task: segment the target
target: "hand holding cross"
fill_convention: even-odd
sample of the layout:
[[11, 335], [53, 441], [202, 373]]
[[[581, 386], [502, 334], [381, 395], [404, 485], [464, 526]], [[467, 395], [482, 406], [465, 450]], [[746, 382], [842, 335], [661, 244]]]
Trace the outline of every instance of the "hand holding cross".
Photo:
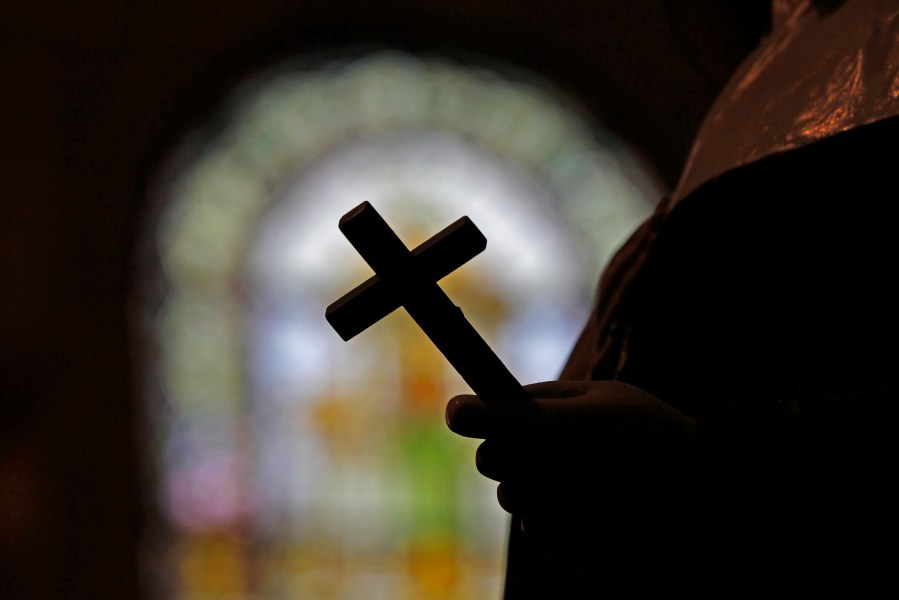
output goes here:
[[339, 222], [339, 229], [377, 274], [328, 306], [325, 319], [347, 341], [400, 306], [405, 309], [477, 395], [488, 405], [514, 412], [531, 413], [537, 406], [521, 385], [436, 282], [486, 248], [486, 239], [469, 218], [463, 217], [410, 252], [370, 203], [364, 202], [344, 215]]
[[[369, 203], [364, 203], [342, 217], [339, 228], [377, 274], [328, 307], [326, 317], [346, 341], [402, 305], [480, 398], [459, 395], [448, 405], [447, 424], [455, 434], [486, 440], [478, 447], [476, 465], [481, 474], [499, 482], [498, 499], [503, 508], [520, 519], [521, 531], [562, 555], [568, 552], [580, 558], [600, 548], [618, 547], [633, 537], [634, 525], [644, 522], [654, 531], [670, 525], [671, 514], [649, 505], [658, 495], [641, 486], [621, 485], [625, 481], [664, 485], [683, 480], [690, 467], [695, 421], [646, 391], [619, 381], [553, 381], [533, 384], [524, 389], [435, 282], [485, 249], [486, 239], [468, 218], [462, 218], [410, 252]], [[581, 515], [597, 511], [597, 506], [615, 519], [584, 520]]]

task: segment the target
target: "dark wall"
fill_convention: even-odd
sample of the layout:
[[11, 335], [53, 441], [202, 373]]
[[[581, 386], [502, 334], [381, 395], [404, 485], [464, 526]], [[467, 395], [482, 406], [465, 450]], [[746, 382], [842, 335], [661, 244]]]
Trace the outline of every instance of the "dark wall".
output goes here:
[[137, 416], [127, 311], [133, 248], [142, 213], [145, 182], [155, 162], [189, 125], [212, 109], [222, 93], [244, 73], [293, 53], [357, 44], [397, 45], [411, 50], [469, 52], [489, 55], [537, 71], [572, 93], [640, 147], [668, 180], [675, 179], [697, 125], [726, 74], [752, 44], [755, 21], [720, 2], [603, 1], [559, 3], [551, 0], [307, 1], [158, 0], [151, 2], [33, 0], [4, 7], [1, 11], [0, 181], [0, 598], [138, 598], [137, 545], [144, 495], [136, 445]]

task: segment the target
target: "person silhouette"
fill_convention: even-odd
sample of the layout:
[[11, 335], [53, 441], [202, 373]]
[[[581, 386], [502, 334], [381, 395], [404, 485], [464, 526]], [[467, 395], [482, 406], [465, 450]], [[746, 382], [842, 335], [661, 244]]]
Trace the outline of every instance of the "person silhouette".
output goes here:
[[544, 417], [519, 424], [469, 394], [450, 399], [446, 411], [448, 428], [460, 435], [484, 439], [476, 454], [476, 469], [498, 483], [498, 503], [512, 515], [505, 592], [506, 599], [697, 593], [862, 591], [889, 583], [891, 570], [880, 544], [893, 539], [895, 494], [888, 480], [896, 443], [897, 294], [891, 281], [896, 257], [891, 201], [899, 122], [899, 2], [893, 0], [832, 2], [772, 1], [772, 29], [722, 90], [699, 131], [679, 183], [612, 259], [601, 278], [594, 310], [558, 380], [525, 386]]

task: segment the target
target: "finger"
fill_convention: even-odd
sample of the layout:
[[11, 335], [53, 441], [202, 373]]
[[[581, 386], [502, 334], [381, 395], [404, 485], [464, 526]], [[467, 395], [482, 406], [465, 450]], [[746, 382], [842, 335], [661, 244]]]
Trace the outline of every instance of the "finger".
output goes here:
[[460, 395], [453, 398], [448, 402], [445, 413], [446, 423], [450, 430], [462, 436], [483, 439], [492, 434], [496, 429], [499, 419], [495, 411], [488, 406], [475, 395]]
[[517, 473], [521, 469], [516, 464], [516, 458], [506, 451], [502, 445], [490, 440], [487, 440], [480, 444], [477, 449], [475, 459], [476, 469], [484, 476], [495, 481], [501, 481], [510, 477]]
[[480, 444], [476, 452], [475, 460], [478, 471], [484, 476], [497, 481], [504, 481], [512, 479], [531, 480], [537, 472], [535, 468], [538, 463], [539, 455], [530, 449], [516, 442], [501, 438], [489, 438]]
[[499, 484], [497, 488], [497, 499], [499, 504], [505, 511], [518, 516], [527, 516], [533, 514], [536, 508], [536, 504], [531, 492], [530, 486], [519, 482], [505, 481]]
[[538, 516], [531, 515], [521, 517], [519, 525], [521, 530], [524, 534], [545, 551], [553, 549], [554, 544], [552, 543], [553, 535], [551, 535], [553, 528], [545, 526], [545, 520]]

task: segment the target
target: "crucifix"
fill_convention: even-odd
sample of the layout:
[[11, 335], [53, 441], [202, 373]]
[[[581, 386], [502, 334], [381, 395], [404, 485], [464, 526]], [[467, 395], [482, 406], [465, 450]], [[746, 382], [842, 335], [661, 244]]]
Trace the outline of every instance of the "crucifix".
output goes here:
[[532, 413], [537, 406], [516, 379], [436, 282], [485, 249], [487, 240], [468, 217], [463, 217], [411, 251], [405, 245], [369, 202], [364, 202], [344, 215], [338, 223], [339, 229], [374, 271], [375, 275], [330, 305], [326, 311], [326, 319], [345, 341], [350, 339], [399, 307], [403, 307], [477, 395], [488, 405], [515, 413]]

